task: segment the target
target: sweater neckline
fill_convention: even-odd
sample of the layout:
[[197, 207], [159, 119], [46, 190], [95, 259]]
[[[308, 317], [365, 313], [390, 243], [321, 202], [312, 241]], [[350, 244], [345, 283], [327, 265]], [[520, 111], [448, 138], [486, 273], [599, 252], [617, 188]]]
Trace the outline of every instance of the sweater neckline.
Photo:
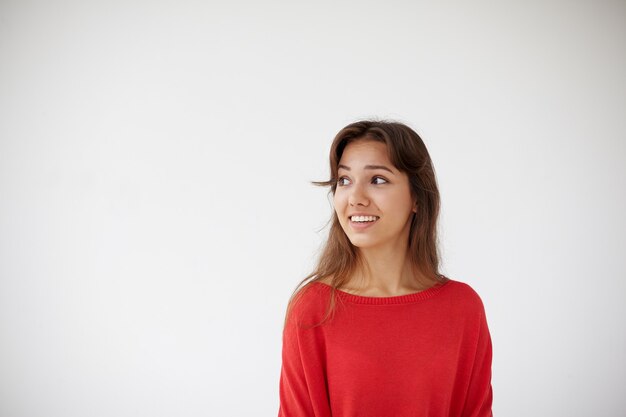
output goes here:
[[326, 283], [316, 281], [314, 282], [325, 287], [329, 290], [333, 290], [334, 289], [339, 296], [346, 301], [359, 304], [380, 305], [403, 304], [417, 302], [431, 298], [439, 293], [443, 289], [450, 285], [454, 281], [448, 278], [446, 282], [442, 283], [438, 283], [431, 287], [414, 293], [395, 296], [372, 297], [352, 294], [339, 289], [337, 289]]

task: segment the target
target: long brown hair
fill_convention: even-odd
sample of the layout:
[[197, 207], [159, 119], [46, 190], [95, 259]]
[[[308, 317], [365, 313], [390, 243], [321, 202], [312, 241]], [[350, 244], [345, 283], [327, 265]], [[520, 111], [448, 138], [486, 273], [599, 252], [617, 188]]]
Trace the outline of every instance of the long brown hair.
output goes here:
[[[386, 144], [389, 159], [397, 169], [407, 174], [412, 195], [417, 201], [417, 212], [413, 214], [410, 227], [408, 251], [412, 267], [416, 277], [422, 275], [435, 282], [444, 282], [448, 279], [439, 273], [440, 258], [437, 237], [437, 222], [440, 209], [440, 197], [433, 165], [426, 147], [421, 138], [414, 130], [402, 123], [390, 121], [363, 120], [351, 124], [340, 130], [333, 140], [330, 151], [330, 181], [312, 181], [314, 185], [331, 187], [329, 193], [335, 194], [338, 178], [338, 164], [344, 150], [349, 143], [365, 139], [374, 140]], [[356, 268], [366, 266], [361, 258], [357, 249], [350, 241], [340, 224], [337, 214], [333, 210], [332, 223], [328, 237], [314, 270], [299, 283], [290, 298], [285, 318], [286, 322], [291, 310], [306, 288], [314, 282], [330, 277], [331, 295], [325, 317], [319, 325], [335, 313], [336, 289], [347, 283]]]

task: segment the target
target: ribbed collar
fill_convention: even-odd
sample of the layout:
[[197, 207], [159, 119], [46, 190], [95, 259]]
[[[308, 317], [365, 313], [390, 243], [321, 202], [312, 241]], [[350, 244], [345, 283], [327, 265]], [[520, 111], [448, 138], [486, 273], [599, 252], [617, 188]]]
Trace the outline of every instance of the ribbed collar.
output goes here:
[[[449, 279], [445, 283], [441, 284], [439, 283], [425, 290], [414, 293], [396, 296], [380, 297], [371, 297], [356, 295], [337, 289], [335, 289], [337, 295], [346, 301], [359, 304], [380, 305], [403, 304], [417, 302], [431, 298], [436, 295], [442, 290], [456, 281]], [[324, 286], [329, 290], [333, 290], [333, 287], [327, 284], [317, 281], [313, 283]]]

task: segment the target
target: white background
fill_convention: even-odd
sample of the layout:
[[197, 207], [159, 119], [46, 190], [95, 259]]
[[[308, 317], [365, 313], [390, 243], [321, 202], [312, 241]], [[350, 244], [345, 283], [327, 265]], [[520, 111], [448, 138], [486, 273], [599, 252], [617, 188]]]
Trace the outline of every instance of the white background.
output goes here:
[[328, 179], [328, 151], [333, 136], [344, 125], [367, 116], [405, 121], [421, 134], [433, 158], [442, 195], [441, 240], [444, 274], [471, 285], [483, 298], [492, 335], [494, 412], [498, 416], [626, 416], [626, 196], [626, 3], [619, 1], [418, 2], [414, 1], [248, 2], [6, 1], [0, 2], [0, 417], [167, 416], [275, 416], [277, 412], [282, 322], [285, 305], [295, 286], [311, 269], [327, 231], [324, 227], [332, 209], [325, 190], [308, 182]]

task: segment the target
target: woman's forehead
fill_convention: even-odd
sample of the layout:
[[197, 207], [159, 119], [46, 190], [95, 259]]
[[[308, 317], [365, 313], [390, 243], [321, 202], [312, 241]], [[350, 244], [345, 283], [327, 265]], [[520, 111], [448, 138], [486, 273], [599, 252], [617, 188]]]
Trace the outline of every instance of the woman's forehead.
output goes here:
[[386, 144], [378, 141], [370, 140], [359, 140], [348, 144], [344, 150], [344, 151], [339, 162], [343, 167], [353, 168], [351, 167], [361, 168], [367, 165], [384, 165], [393, 168], [388, 156]]

